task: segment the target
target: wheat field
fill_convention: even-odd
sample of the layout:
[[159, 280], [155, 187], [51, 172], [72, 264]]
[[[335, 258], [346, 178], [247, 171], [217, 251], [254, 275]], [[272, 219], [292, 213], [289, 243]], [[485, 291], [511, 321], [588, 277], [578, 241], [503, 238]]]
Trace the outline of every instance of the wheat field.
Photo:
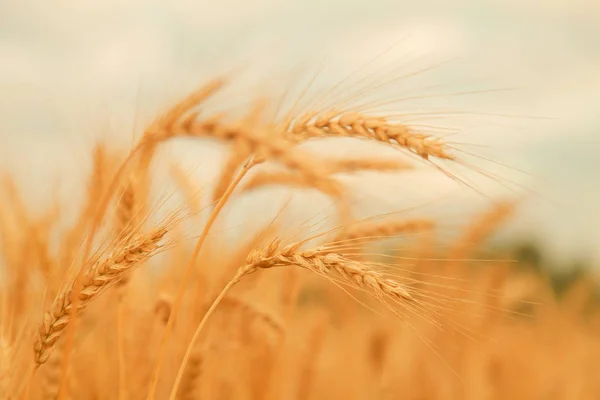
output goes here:
[[[414, 217], [399, 213], [357, 218], [350, 188], [338, 177], [367, 172], [402, 172], [416, 168], [429, 168], [449, 179], [456, 178], [440, 165], [461, 164], [461, 154], [444, 138], [388, 116], [349, 106], [291, 108], [275, 114], [276, 102], [252, 98], [240, 112], [236, 98], [236, 112], [212, 112], [207, 106], [229, 83], [227, 76], [211, 80], [157, 116], [130, 149], [100, 140], [85, 158], [91, 169], [80, 191], [84, 201], [61, 204], [49, 199], [43, 211], [32, 211], [10, 174], [3, 177], [0, 206], [0, 245], [2, 271], [0, 307], [0, 399], [301, 399], [595, 399], [599, 397], [600, 311], [596, 303], [594, 282], [584, 275], [557, 297], [548, 277], [500, 252], [480, 256], [488, 237], [515, 214], [519, 202], [514, 199], [493, 199], [485, 213], [471, 216], [449, 244], [440, 247], [439, 220], [427, 215]], [[275, 186], [315, 192], [333, 201], [328, 215], [290, 226], [282, 216], [289, 209], [276, 203], [260, 206], [277, 212], [263, 227], [242, 230], [238, 241], [216, 234], [229, 207], [251, 193]], [[166, 174], [174, 189], [168, 199], [155, 196], [153, 162], [167, 142], [178, 140], [219, 141], [229, 150], [215, 183], [201, 185], [175, 163]], [[372, 142], [395, 149], [394, 156], [341, 158], [312, 152], [303, 144], [333, 137]], [[75, 210], [75, 218], [64, 218], [66, 209]]]

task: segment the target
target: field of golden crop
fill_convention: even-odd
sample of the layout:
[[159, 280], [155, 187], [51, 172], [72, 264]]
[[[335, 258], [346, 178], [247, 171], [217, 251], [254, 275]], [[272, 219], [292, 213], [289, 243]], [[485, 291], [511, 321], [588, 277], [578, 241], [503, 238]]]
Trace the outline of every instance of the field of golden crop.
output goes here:
[[[474, 399], [597, 399], [600, 395], [600, 311], [595, 302], [594, 283], [582, 276], [557, 298], [547, 277], [501, 253], [479, 257], [487, 237], [514, 214], [516, 200], [491, 201], [488, 212], [472, 216], [450, 244], [439, 246], [439, 221], [427, 216], [413, 217], [401, 212], [357, 219], [349, 188], [337, 177], [367, 172], [401, 172], [415, 167], [447, 172], [441, 165], [461, 164], [460, 153], [442, 138], [400, 120], [353, 107], [304, 106], [273, 114], [274, 103], [264, 99], [250, 101], [240, 112], [237, 98], [234, 112], [213, 112], [204, 107], [229, 84], [227, 78], [213, 79], [157, 117], [141, 134], [130, 150], [99, 141], [88, 156], [91, 171], [81, 192], [84, 201], [61, 204], [48, 199], [44, 210], [33, 212], [19, 192], [19, 183], [4, 175], [0, 200], [0, 245], [2, 271], [0, 306], [0, 399], [170, 399], [299, 399]], [[289, 207], [278, 208], [270, 222], [256, 229], [242, 230], [238, 241], [217, 234], [230, 205], [243, 200], [247, 193], [277, 185], [318, 192], [333, 201], [331, 212], [292, 226], [284, 218]], [[230, 147], [217, 182], [205, 188], [175, 164], [166, 174], [175, 189], [169, 199], [153, 196], [154, 161], [167, 141], [182, 140], [216, 140]], [[342, 158], [313, 153], [302, 144], [331, 136], [374, 142], [396, 149], [395, 156]], [[263, 203], [246, 208], [247, 216], [280, 206]]]

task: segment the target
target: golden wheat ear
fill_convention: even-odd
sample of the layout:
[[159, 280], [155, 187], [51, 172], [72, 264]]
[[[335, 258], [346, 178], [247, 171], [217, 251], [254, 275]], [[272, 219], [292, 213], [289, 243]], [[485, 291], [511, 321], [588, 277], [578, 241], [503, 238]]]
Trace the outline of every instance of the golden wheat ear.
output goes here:
[[414, 300], [407, 287], [394, 280], [386, 278], [371, 265], [346, 258], [339, 254], [332, 253], [325, 249], [320, 249], [300, 251], [303, 242], [296, 243], [282, 247], [279, 239], [275, 239], [270, 244], [263, 248], [253, 250], [246, 259], [246, 263], [238, 269], [237, 273], [216, 298], [197, 327], [187, 348], [172, 388], [169, 400], [174, 400], [182, 380], [193, 350], [202, 330], [210, 316], [225, 297], [231, 288], [247, 276], [261, 269], [268, 269], [278, 267], [294, 266], [306, 269], [334, 282], [352, 287], [367, 293], [390, 308], [390, 302], [401, 303]]
[[[83, 310], [87, 305], [98, 297], [107, 289], [118, 282], [124, 275], [132, 270], [141, 263], [153, 256], [160, 248], [160, 242], [167, 233], [167, 227], [158, 227], [147, 234], [139, 236], [126, 246], [118, 249], [104, 259], [95, 263], [84, 276], [82, 282], [82, 288], [80, 292], [77, 312]], [[34, 360], [37, 365], [44, 364], [48, 359], [55, 345], [70, 321], [73, 297], [72, 284], [56, 297], [50, 309], [46, 313], [42, 324], [39, 329], [34, 345]]]
[[390, 123], [386, 118], [367, 116], [357, 113], [340, 113], [336, 111], [332, 111], [319, 114], [309, 113], [298, 118], [291, 126], [288, 132], [288, 137], [296, 142], [314, 138], [330, 136], [351, 137], [374, 140], [407, 150], [425, 159], [432, 157], [450, 160], [455, 160], [455, 156], [448, 152], [448, 146], [439, 138], [413, 131], [408, 125]]
[[366, 241], [379, 238], [391, 237], [397, 235], [431, 231], [435, 226], [433, 221], [424, 219], [406, 220], [398, 220], [389, 219], [380, 221], [367, 221], [357, 222], [342, 230], [336, 236], [331, 242], [334, 247], [338, 244], [343, 247], [345, 241]]
[[374, 268], [368, 264], [346, 258], [341, 255], [322, 249], [298, 251], [297, 245], [289, 245], [281, 249], [277, 240], [265, 248], [253, 251], [246, 260], [246, 264], [238, 272], [239, 279], [244, 276], [261, 269], [286, 266], [295, 266], [303, 268], [327, 278], [335, 278], [343, 283], [361, 290], [365, 290], [371, 295], [380, 300], [391, 299], [395, 301], [409, 301], [413, 299], [407, 288], [394, 280], [386, 278]]

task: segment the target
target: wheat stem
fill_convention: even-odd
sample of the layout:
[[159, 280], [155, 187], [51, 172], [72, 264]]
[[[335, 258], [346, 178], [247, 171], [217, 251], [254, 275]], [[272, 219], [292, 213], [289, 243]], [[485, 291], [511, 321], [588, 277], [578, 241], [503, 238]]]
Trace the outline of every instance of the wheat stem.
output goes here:
[[232, 280], [231, 279], [213, 302], [197, 327], [184, 355], [168, 400], [175, 400], [179, 387], [185, 371], [185, 368], [193, 351], [195, 345], [201, 332], [209, 318], [222, 300], [233, 286], [247, 273], [247, 272], [239, 270]]
[[254, 164], [249, 160], [243, 167], [235, 179], [229, 186], [213, 210], [206, 224], [200, 237], [196, 243], [192, 256], [184, 272], [184, 276], [182, 280], [164, 331], [159, 350], [156, 365], [151, 380], [147, 400], [154, 400], [158, 381], [166, 351], [166, 345], [170, 337], [173, 327], [177, 312], [181, 306], [186, 285], [190, 279], [192, 270], [210, 230], [221, 210], [239, 183]]

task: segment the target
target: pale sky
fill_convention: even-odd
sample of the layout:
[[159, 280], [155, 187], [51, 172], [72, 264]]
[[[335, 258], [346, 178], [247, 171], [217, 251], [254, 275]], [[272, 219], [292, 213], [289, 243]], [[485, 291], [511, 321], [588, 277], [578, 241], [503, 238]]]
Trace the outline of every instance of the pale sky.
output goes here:
[[[600, 2], [594, 0], [448, 1], [321, 0], [131, 1], [32, 1], [0, 0], [0, 166], [16, 174], [31, 199], [45, 200], [59, 173], [62, 186], [75, 185], [86, 159], [81, 154], [101, 132], [128, 132], [119, 139], [130, 142], [134, 115], [146, 117], [222, 70], [245, 63], [261, 73], [265, 85], [287, 85], [289, 81], [278, 82], [273, 76], [283, 76], [294, 68], [314, 69], [322, 65], [321, 84], [332, 84], [394, 44], [384, 58], [402, 67], [406, 55], [425, 54], [421, 65], [452, 57], [450, 63], [394, 88], [416, 94], [428, 94], [427, 87], [442, 87], [441, 93], [497, 88], [517, 88], [507, 92], [429, 99], [418, 106], [434, 110], [466, 110], [549, 117], [553, 119], [472, 118], [452, 140], [463, 143], [489, 145], [464, 148], [528, 173], [522, 174], [470, 159], [475, 164], [534, 190], [540, 196], [529, 196], [511, 228], [516, 234], [539, 236], [558, 258], [589, 254], [600, 268], [600, 13]], [[451, 196], [444, 210], [465, 216], [485, 206], [487, 201], [439, 175], [423, 177], [418, 174], [373, 179], [360, 189], [376, 202], [372, 212], [385, 212], [404, 206], [408, 200], [418, 202], [441, 196]], [[210, 145], [186, 154], [191, 163], [202, 157], [204, 170], [215, 170], [222, 156], [217, 147]], [[504, 196], [511, 194], [495, 184], [485, 188], [486, 194]], [[399, 113], [415, 110], [414, 104], [397, 103], [392, 109]]]

